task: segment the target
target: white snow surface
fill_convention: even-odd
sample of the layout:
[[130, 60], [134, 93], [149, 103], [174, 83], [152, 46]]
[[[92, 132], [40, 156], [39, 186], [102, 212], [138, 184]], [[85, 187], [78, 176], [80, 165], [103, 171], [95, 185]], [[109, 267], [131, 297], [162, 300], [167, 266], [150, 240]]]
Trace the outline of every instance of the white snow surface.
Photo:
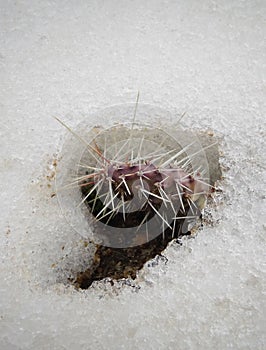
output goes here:
[[[27, 349], [266, 349], [265, 243], [266, 239], [265, 207], [266, 161], [265, 157], [266, 71], [265, 23], [266, 5], [265, 0], [186, 1], [162, 0], [140, 1], [119, 0], [61, 1], [10, 1], [0, 0], [0, 78], [0, 145], [1, 226], [0, 243], [0, 350]], [[223, 139], [220, 145], [224, 179], [219, 185], [223, 190], [222, 200], [211, 208], [214, 224], [204, 226], [195, 239], [184, 239], [182, 247], [174, 243], [166, 249], [167, 264], [161, 262], [153, 267], [145, 266], [136, 283], [138, 288], [100, 284], [85, 291], [78, 291], [65, 282], [74, 265], [78, 272], [92, 254], [85, 248], [81, 237], [73, 231], [61, 214], [56, 197], [51, 198], [53, 179], [52, 161], [62, 146], [67, 132], [51, 116], [57, 116], [76, 125], [85, 117], [109, 105], [135, 101], [139, 89], [141, 103], [149, 103], [171, 110], [177, 118], [185, 111], [184, 125], [202, 130], [212, 130]], [[91, 123], [104, 124], [104, 120], [96, 119]]]

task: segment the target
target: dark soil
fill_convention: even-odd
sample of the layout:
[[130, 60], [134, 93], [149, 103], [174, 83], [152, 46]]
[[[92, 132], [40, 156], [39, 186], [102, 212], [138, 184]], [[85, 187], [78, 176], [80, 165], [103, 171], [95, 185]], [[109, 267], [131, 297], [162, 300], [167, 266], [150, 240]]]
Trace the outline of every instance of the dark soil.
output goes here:
[[[170, 242], [179, 238], [185, 234], [189, 236], [190, 232], [184, 228], [184, 220], [176, 220], [175, 230], [168, 228], [154, 239], [148, 242], [126, 248], [116, 248], [99, 245], [98, 244], [93, 263], [87, 270], [79, 273], [74, 281], [72, 281], [77, 288], [85, 289], [89, 288], [94, 281], [98, 281], [108, 277], [112, 279], [117, 280], [124, 278], [130, 278], [135, 279], [138, 271], [142, 268], [145, 263], [150, 260], [161, 254]], [[105, 227], [107, 231], [110, 221], [112, 226], [121, 227], [132, 227], [136, 226], [136, 221], [141, 222], [143, 219], [144, 215], [150, 209], [146, 207], [144, 211], [135, 212], [126, 217], [126, 222], [122, 220], [121, 215], [114, 216]], [[92, 214], [95, 216], [103, 206], [99, 201], [94, 207]], [[134, 239], [139, 241], [139, 243], [146, 240], [142, 238], [147, 235], [141, 232], [135, 235]], [[96, 199], [93, 193], [87, 200], [87, 205], [91, 208], [92, 199]], [[88, 188], [86, 186], [81, 187], [84, 197], [88, 192]], [[185, 211], [187, 214], [188, 208], [188, 203], [184, 200]], [[184, 212], [180, 211], [176, 215], [184, 217]], [[159, 206], [160, 202], [155, 205]], [[150, 215], [154, 215], [151, 211]], [[107, 217], [103, 220], [107, 220], [108, 216]]]

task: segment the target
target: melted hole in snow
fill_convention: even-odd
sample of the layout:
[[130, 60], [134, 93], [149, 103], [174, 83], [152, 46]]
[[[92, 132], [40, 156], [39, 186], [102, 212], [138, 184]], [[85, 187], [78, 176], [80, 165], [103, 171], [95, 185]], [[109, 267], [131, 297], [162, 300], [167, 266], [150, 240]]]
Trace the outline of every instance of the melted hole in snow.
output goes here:
[[[156, 164], [145, 163], [146, 167], [133, 160], [137, 156], [132, 155], [130, 160], [122, 164], [118, 163], [119, 174], [117, 168], [113, 169], [111, 174], [105, 173], [105, 184], [101, 184], [102, 196], [94, 189], [95, 181], [100, 181], [101, 177], [96, 174], [96, 180], [90, 181], [95, 170], [89, 171], [83, 167], [79, 173], [82, 177], [80, 189], [84, 204], [96, 220], [92, 221], [94, 233], [99, 237], [103, 237], [107, 244], [89, 243], [94, 245], [95, 251], [93, 258], [83, 265], [79, 272], [75, 269], [75, 273], [68, 277], [68, 281], [77, 288], [86, 289], [90, 287], [94, 281], [107, 280], [112, 284], [114, 280], [135, 279], [139, 270], [143, 267], [146, 262], [151, 261], [156, 257], [161, 256], [167, 245], [175, 239], [178, 243], [181, 236], [193, 234], [202, 223], [201, 212], [205, 205], [202, 201], [202, 193], [191, 198], [193, 193], [189, 184], [180, 181], [187, 176], [183, 174], [177, 187], [175, 182], [171, 183], [166, 195], [162, 186], [159, 190], [157, 185], [158, 181], [166, 182], [163, 173]], [[211, 132], [206, 133], [197, 133], [198, 138], [205, 153], [209, 169], [209, 191], [203, 194], [211, 200], [210, 193], [214, 191], [212, 187], [221, 177], [221, 171], [219, 163], [219, 151], [216, 139]], [[120, 211], [113, 208], [116, 203], [113, 197], [119, 200], [128, 196], [124, 204], [128, 204], [139, 193], [133, 193], [134, 183], [141, 177], [140, 172], [148, 168], [149, 176], [144, 179], [149, 191], [147, 192], [142, 180], [139, 186], [146, 201], [150, 201], [149, 205], [140, 205], [139, 209], [128, 212], [120, 207]], [[107, 153], [99, 138], [97, 142], [97, 150], [104, 160]], [[156, 215], [155, 225], [147, 230], [146, 222]], [[161, 227], [161, 233], [148, 238], [157, 225]], [[81, 162], [88, 164], [88, 160], [81, 158]], [[193, 174], [191, 182], [197, 181]], [[106, 166], [105, 171], [110, 171], [110, 167]], [[171, 170], [166, 170], [167, 178]], [[108, 209], [105, 208], [107, 201], [109, 205]], [[106, 179], [109, 175], [110, 185]], [[115, 244], [113, 239], [117, 234]], [[94, 164], [95, 169], [100, 165]], [[156, 181], [152, 179], [157, 176]], [[192, 220], [187, 219], [192, 216]]]

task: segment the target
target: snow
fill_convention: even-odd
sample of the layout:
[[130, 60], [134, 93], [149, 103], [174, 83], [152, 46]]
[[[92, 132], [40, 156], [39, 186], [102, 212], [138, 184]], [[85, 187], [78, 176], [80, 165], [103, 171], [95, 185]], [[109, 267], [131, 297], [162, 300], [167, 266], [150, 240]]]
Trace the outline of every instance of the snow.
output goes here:
[[[149, 1], [93, 1], [1, 1], [0, 50], [1, 81], [0, 98], [1, 121], [0, 174], [1, 197], [0, 274], [0, 348], [5, 349], [214, 349], [262, 349], [266, 348], [265, 325], [266, 321], [265, 274], [265, 181], [265, 115], [266, 111], [265, 92], [266, 72], [265, 61], [265, 1]], [[99, 284], [87, 291], [76, 291], [67, 281], [68, 276], [77, 272], [92, 255], [91, 247], [85, 247], [82, 237], [69, 226], [61, 212], [56, 197], [51, 198], [54, 182], [52, 163], [64, 143], [67, 132], [52, 116], [57, 116], [75, 126], [88, 116], [110, 105], [135, 101], [139, 89], [141, 102], [168, 109], [178, 118], [186, 111], [183, 121], [185, 126], [205, 131], [212, 130], [220, 138], [221, 162], [224, 169], [223, 196], [210, 209], [214, 226], [206, 225], [194, 239], [184, 239], [182, 247], [174, 243], [164, 252], [168, 261], [145, 267], [138, 278], [137, 287]], [[92, 117], [91, 125], [105, 124], [109, 121]]]

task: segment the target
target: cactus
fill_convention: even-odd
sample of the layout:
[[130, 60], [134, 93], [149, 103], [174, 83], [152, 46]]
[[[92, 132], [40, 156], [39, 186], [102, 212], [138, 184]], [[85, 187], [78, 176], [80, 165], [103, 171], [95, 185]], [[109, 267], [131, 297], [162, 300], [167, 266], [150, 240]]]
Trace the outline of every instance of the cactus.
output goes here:
[[[134, 123], [117, 125], [110, 128], [93, 130], [94, 137], [87, 136], [86, 131], [82, 136], [58, 119], [84, 146], [82, 155], [78, 158], [76, 175], [73, 181], [67, 184], [63, 188], [75, 187], [79, 189], [81, 198], [71, 216], [75, 218], [76, 209], [81, 208], [97, 240], [96, 245], [96, 251], [93, 264], [78, 275], [72, 282], [79, 288], [88, 288], [93, 281], [108, 277], [118, 279], [130, 277], [134, 279], [144, 263], [162, 253], [170, 241], [189, 234], [192, 227], [200, 216], [208, 195], [213, 186], [208, 183], [208, 170], [198, 159], [200, 155], [205, 154], [204, 149], [192, 138], [187, 143], [181, 142], [182, 132], [177, 135], [178, 142], [172, 139], [165, 131], [150, 126]], [[205, 149], [214, 146], [210, 144]]]

